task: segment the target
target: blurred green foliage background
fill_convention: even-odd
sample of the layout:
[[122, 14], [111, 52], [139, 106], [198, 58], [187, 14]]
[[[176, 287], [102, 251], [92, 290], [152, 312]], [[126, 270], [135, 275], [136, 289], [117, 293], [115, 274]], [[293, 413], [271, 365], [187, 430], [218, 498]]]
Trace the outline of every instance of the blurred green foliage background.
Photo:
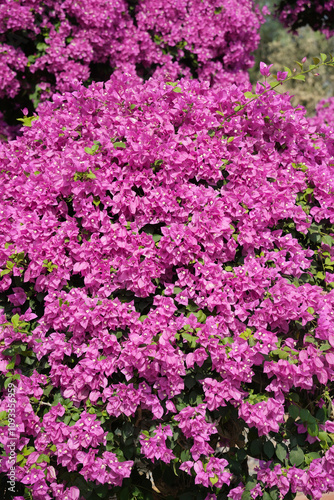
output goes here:
[[[260, 61], [267, 63], [273, 63], [272, 72], [282, 71], [284, 66], [288, 66], [291, 70], [296, 67], [295, 60], [301, 61], [302, 57], [307, 57], [307, 64], [312, 64], [312, 57], [317, 57], [322, 52], [327, 54], [331, 53], [334, 54], [334, 37], [328, 39], [322, 34], [318, 32], [313, 32], [311, 28], [307, 27], [300, 28], [297, 35], [290, 33], [274, 18], [275, 4], [277, 0], [260, 0], [256, 2], [261, 9], [266, 5], [271, 12], [271, 16], [266, 16], [266, 21], [261, 30], [261, 41], [259, 47], [254, 53], [255, 59], [255, 66], [249, 70], [250, 77], [253, 84], [258, 80], [262, 81], [263, 77], [259, 74], [259, 65]], [[294, 81], [287, 82], [282, 88], [282, 92], [288, 91], [293, 97], [292, 102], [295, 107], [300, 104], [306, 107], [309, 116], [314, 114], [316, 105], [320, 100], [327, 97], [334, 96], [334, 71], [331, 71], [326, 68], [320, 68], [319, 72], [319, 76], [306, 75], [306, 82]]]

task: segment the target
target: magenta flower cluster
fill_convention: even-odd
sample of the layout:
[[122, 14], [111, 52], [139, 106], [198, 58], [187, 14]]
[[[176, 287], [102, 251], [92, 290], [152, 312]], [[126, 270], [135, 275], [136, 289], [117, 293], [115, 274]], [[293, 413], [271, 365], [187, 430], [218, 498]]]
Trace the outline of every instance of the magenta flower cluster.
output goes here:
[[174, 80], [179, 76], [195, 76], [212, 84], [233, 83], [249, 85], [247, 70], [253, 63], [252, 53], [259, 43], [259, 29], [264, 20], [259, 10], [251, 0], [227, 1], [195, 0], [141, 0], [134, 2], [123, 0], [71, 1], [7, 0], [0, 2], [0, 98], [18, 98], [18, 104], [22, 104], [28, 94], [35, 106], [42, 99], [48, 99], [53, 92], [73, 90], [78, 82], [107, 80], [112, 72], [126, 71], [145, 79], [154, 74]]
[[314, 30], [323, 32], [328, 38], [334, 35], [334, 0], [280, 0], [276, 7], [279, 19], [285, 27], [292, 29], [294, 31], [303, 26], [307, 25], [311, 26]]
[[[95, 83], [87, 88], [77, 84], [73, 93], [55, 94], [52, 102], [41, 103], [38, 116], [18, 139], [0, 145], [0, 181], [2, 193], [0, 208], [0, 289], [3, 302], [0, 365], [3, 377], [17, 384], [17, 479], [32, 492], [34, 500], [86, 498], [92, 486], [110, 488], [116, 493], [129, 486], [129, 477], [141, 468], [154, 475], [159, 465], [171, 466], [209, 500], [224, 493], [234, 500], [248, 493], [255, 499], [276, 488], [278, 498], [301, 491], [317, 500], [334, 486], [334, 448], [331, 398], [334, 376], [334, 213], [333, 138], [331, 126], [321, 127], [307, 120], [303, 109], [291, 107], [289, 96], [270, 91], [251, 103], [238, 86], [215, 87], [185, 78], [176, 84], [157, 77], [143, 84], [130, 74], [114, 74], [108, 83]], [[160, 20], [163, 37], [179, 36], [171, 14]], [[149, 30], [151, 2], [143, 2], [138, 19]], [[247, 456], [262, 460], [252, 476], [248, 473]], [[0, 438], [5, 456], [8, 451], [9, 430], [3, 427]], [[5, 419], [7, 396], [4, 387], [0, 416]], [[2, 458], [0, 472], [8, 472], [8, 459]], [[82, 8], [71, 4], [84, 23]], [[241, 112], [234, 108], [247, 104]]]

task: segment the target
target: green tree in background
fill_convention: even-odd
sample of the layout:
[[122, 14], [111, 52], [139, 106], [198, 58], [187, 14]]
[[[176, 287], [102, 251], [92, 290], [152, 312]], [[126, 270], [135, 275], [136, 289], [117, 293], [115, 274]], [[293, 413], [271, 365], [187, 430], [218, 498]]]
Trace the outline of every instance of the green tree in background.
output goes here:
[[[260, 0], [258, 3], [261, 8], [266, 5], [271, 12], [271, 16], [267, 16], [266, 22], [261, 28], [261, 42], [254, 54], [255, 58], [255, 65], [249, 71], [251, 80], [254, 85], [259, 78], [259, 65], [260, 61], [274, 64], [272, 72], [281, 70], [286, 64], [293, 68], [293, 62], [301, 59], [307, 57], [308, 62], [312, 64], [312, 57], [320, 52], [327, 53], [334, 53], [334, 37], [327, 39], [325, 35], [319, 32], [313, 30], [308, 25], [299, 29], [296, 35], [289, 33], [274, 15], [276, 0]], [[329, 97], [334, 95], [334, 75], [322, 68], [320, 68], [318, 76], [308, 75], [305, 82], [290, 81], [285, 84], [284, 89], [294, 96], [292, 102], [295, 105], [301, 104], [306, 107], [309, 115], [314, 114], [316, 104], [321, 99]]]

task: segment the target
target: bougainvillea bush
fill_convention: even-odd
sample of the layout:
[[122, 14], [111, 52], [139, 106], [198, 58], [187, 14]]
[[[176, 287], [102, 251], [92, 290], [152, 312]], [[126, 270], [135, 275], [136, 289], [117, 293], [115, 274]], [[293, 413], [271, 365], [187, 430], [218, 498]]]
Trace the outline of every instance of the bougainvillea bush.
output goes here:
[[284, 26], [294, 31], [303, 26], [310, 25], [313, 30], [323, 32], [328, 37], [333, 36], [334, 32], [334, 0], [280, 0], [276, 7], [276, 12]]
[[[0, 145], [1, 219], [0, 265], [2, 402], [0, 408], [2, 458], [0, 468], [5, 486], [9, 472], [8, 389], [16, 387], [16, 498], [71, 500], [107, 498], [130, 499], [292, 499], [299, 490], [315, 500], [334, 488], [334, 427], [332, 407], [334, 368], [334, 153], [332, 128], [320, 130], [306, 119], [304, 108], [292, 108], [288, 94], [276, 93], [267, 83], [257, 84], [257, 98], [235, 86], [211, 89], [207, 83], [184, 79], [177, 83], [154, 77], [142, 85], [129, 74], [113, 75], [110, 82], [81, 86], [40, 105], [38, 115], [25, 118], [24, 136]], [[277, 84], [288, 76], [284, 72], [277, 74]], [[262, 75], [269, 75], [269, 67], [261, 65]]]
[[333, 128], [334, 124], [334, 97], [329, 98], [320, 100], [316, 108], [316, 112], [315, 116], [309, 119], [310, 123], [317, 126], [318, 130], [321, 131], [321, 128], [324, 128], [324, 133], [328, 135], [328, 126]]
[[167, 75], [170, 80], [182, 75], [207, 80], [212, 84], [233, 83], [249, 85], [247, 70], [253, 63], [253, 58], [250, 54], [256, 49], [260, 39], [259, 30], [264, 19], [252, 0], [98, 0], [72, 1], [46, 0], [42, 2], [34, 0], [0, 0], [0, 110], [6, 112], [6, 121], [17, 117], [12, 111], [16, 104], [18, 114], [25, 105], [32, 111], [39, 101], [50, 97], [53, 92], [73, 90], [77, 82], [102, 81], [108, 80], [112, 72], [127, 71], [145, 80], [153, 74]]

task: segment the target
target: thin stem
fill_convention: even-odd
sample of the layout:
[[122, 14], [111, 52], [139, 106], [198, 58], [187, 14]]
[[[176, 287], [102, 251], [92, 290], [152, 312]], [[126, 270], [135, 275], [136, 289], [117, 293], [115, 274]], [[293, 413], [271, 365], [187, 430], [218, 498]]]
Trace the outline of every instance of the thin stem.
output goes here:
[[[217, 128], [218, 131], [223, 127], [226, 121], [230, 118], [237, 115], [239, 112], [244, 110], [244, 108], [254, 101], [258, 99], [266, 93], [272, 90], [274, 90], [280, 85], [288, 81], [295, 79], [296, 75], [291, 75], [291, 76], [282, 81], [278, 82], [274, 85], [266, 89], [261, 93], [257, 95], [251, 99], [246, 103], [242, 105], [240, 105], [240, 109], [231, 114], [227, 116], [221, 124]], [[314, 67], [307, 70], [302, 71], [297, 75], [304, 75], [321, 67], [322, 66], [334, 66], [334, 60], [332, 59], [326, 63], [325, 61], [319, 64]]]

